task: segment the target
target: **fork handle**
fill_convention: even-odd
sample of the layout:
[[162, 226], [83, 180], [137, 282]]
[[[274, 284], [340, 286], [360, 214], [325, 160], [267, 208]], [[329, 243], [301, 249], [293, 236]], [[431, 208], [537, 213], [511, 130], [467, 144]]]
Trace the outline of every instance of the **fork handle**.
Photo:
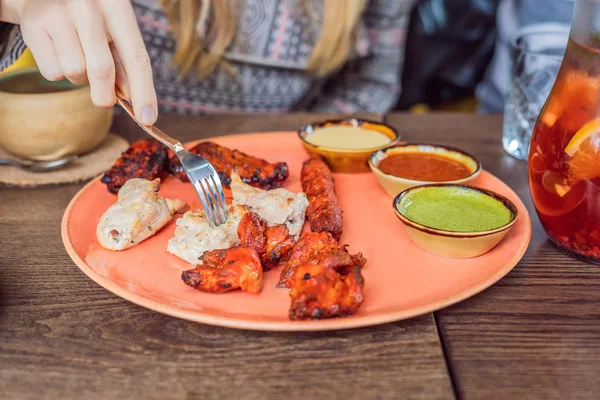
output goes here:
[[136, 123], [147, 133], [165, 145], [169, 148], [176, 153], [183, 149], [182, 143], [171, 137], [154, 126], [148, 126], [143, 124], [137, 120], [134, 113], [132, 105], [129, 100], [127, 100], [123, 94], [120, 89], [116, 88], [116, 96], [117, 102]]

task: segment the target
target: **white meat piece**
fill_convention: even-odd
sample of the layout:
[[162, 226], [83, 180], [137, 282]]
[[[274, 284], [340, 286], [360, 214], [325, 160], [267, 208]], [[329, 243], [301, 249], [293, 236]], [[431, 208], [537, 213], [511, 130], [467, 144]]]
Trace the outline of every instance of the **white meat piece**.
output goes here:
[[153, 235], [168, 223], [176, 213], [181, 211], [185, 205], [183, 201], [176, 199], [167, 199], [157, 195], [160, 188], [160, 179], [158, 178], [153, 181], [135, 178], [127, 181], [118, 192], [117, 202], [110, 207], [101, 218], [97, 226], [96, 236], [101, 246], [107, 249], [116, 251], [131, 248]]
[[211, 228], [205, 213], [203, 210], [193, 211], [188, 211], [176, 222], [177, 226], [174, 237], [169, 242], [167, 248], [168, 252], [194, 265], [199, 264], [199, 258], [207, 251], [222, 249], [226, 249], [239, 244], [239, 240], [237, 232], [238, 226], [241, 219], [249, 210], [244, 206], [238, 205], [233, 205], [228, 207], [228, 220], [223, 224], [215, 228]]

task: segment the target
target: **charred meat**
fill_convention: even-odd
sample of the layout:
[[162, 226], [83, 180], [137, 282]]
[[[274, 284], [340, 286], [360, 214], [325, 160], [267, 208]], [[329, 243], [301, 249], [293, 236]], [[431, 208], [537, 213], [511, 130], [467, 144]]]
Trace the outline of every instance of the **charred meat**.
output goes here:
[[149, 180], [159, 179], [165, 170], [168, 160], [168, 153], [166, 147], [160, 143], [152, 139], [144, 139], [132, 143], [128, 149], [124, 152], [111, 168], [101, 177], [101, 182], [105, 184], [110, 192], [116, 194], [119, 190], [129, 179], [138, 178]]
[[[219, 145], [213, 142], [208, 141], [197, 144], [188, 151], [201, 156], [211, 163], [219, 175], [222, 184], [227, 187], [230, 187], [231, 181], [230, 175], [234, 167], [241, 177], [242, 181], [252, 186], [264, 189], [271, 189], [280, 187], [287, 178], [289, 173], [287, 164], [283, 162], [272, 164], [264, 160], [248, 155], [237, 150], [233, 150]], [[178, 158], [174, 156], [169, 160], [169, 169], [172, 174], [183, 181], [188, 181], [187, 176], [183, 170], [180, 162]]]

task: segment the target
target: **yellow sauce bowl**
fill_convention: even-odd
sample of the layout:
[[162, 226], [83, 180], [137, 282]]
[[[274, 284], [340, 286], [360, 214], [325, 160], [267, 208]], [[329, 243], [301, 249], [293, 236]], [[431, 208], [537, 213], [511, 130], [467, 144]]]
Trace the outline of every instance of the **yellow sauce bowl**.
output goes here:
[[[400, 136], [398, 132], [390, 126], [382, 123], [362, 119], [350, 118], [331, 120], [305, 125], [298, 129], [298, 135], [304, 147], [310, 156], [321, 156], [332, 171], [339, 173], [360, 173], [369, 172], [370, 168], [368, 162], [370, 155], [375, 151], [394, 144], [398, 143]], [[307, 138], [318, 129], [335, 125], [356, 128], [361, 128], [376, 131], [390, 138], [390, 142], [382, 146], [373, 148], [357, 149], [339, 149], [328, 147], [318, 146], [307, 141]]]
[[[392, 197], [409, 188], [426, 184], [464, 184], [476, 178], [481, 173], [481, 164], [476, 158], [469, 154], [460, 150], [448, 146], [428, 144], [416, 144], [402, 144], [381, 149], [376, 151], [371, 154], [368, 161], [370, 168], [377, 178], [384, 190]], [[388, 174], [379, 169], [379, 165], [382, 160], [391, 155], [401, 153], [426, 153], [442, 155], [465, 165], [472, 172], [469, 176], [457, 180], [432, 182], [434, 181], [422, 181], [403, 178]]]
[[[478, 257], [492, 250], [507, 235], [518, 219], [518, 212], [516, 206], [507, 198], [489, 190], [459, 185], [423, 185], [405, 190], [396, 197], [393, 202], [394, 212], [403, 224], [406, 232], [412, 241], [423, 250], [431, 254], [447, 258], [462, 259]], [[433, 186], [451, 186], [460, 188], [464, 190], [474, 190], [500, 201], [511, 213], [511, 218], [508, 223], [492, 230], [468, 232], [457, 232], [432, 228], [426, 226], [409, 219], [400, 211], [403, 202], [407, 201], [415, 191], [424, 190]]]

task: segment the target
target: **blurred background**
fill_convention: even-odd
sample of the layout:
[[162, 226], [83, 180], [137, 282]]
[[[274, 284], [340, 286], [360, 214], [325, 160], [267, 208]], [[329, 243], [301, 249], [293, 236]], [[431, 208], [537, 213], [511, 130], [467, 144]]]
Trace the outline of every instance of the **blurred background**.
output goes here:
[[[569, 28], [574, 0], [419, 0], [412, 11], [407, 39], [404, 68], [402, 74], [402, 94], [395, 109], [421, 113], [432, 111], [449, 111], [502, 113], [510, 79], [511, 60], [509, 55], [511, 43], [521, 29], [535, 25], [558, 24]], [[22, 57], [14, 64], [3, 71], [0, 75], [17, 69], [35, 66], [35, 60], [27, 49]]]
[[397, 105], [398, 110], [409, 109], [416, 112], [435, 110], [500, 113], [504, 111], [504, 103], [509, 89], [512, 63], [510, 53], [512, 43], [523, 29], [551, 26], [554, 30], [557, 26], [568, 29], [571, 23], [574, 0], [419, 0], [411, 14], [402, 80], [402, 94]]

